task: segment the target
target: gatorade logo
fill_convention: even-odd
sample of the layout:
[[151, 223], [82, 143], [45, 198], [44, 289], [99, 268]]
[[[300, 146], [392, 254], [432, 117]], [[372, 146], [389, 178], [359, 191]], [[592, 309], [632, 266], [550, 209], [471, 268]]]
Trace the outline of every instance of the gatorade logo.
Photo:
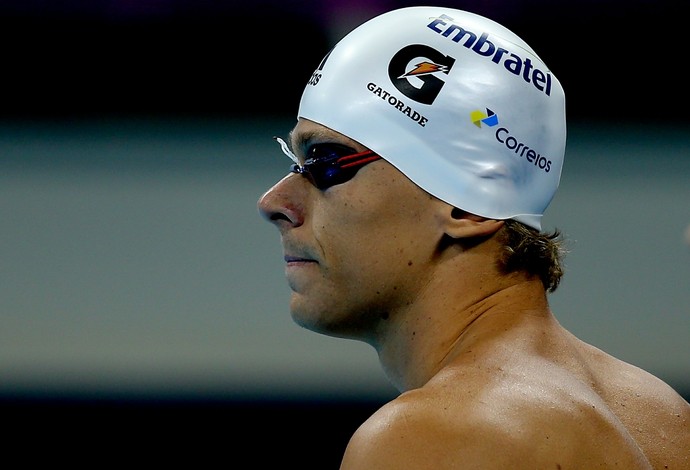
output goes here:
[[[508, 129], [504, 127], [499, 127], [495, 133], [495, 140], [512, 152], [546, 173], [551, 170], [552, 161], [542, 156], [510, 133]], [[494, 112], [486, 107], [486, 112], [479, 110], [475, 110], [470, 113], [470, 121], [479, 128], [482, 128], [482, 124], [492, 127], [499, 125], [498, 117]]]
[[445, 84], [444, 79], [440, 78], [448, 74], [455, 62], [454, 58], [443, 54], [437, 50], [425, 45], [415, 44], [404, 47], [395, 54], [389, 63], [388, 74], [391, 81], [400, 92], [409, 98], [417, 102], [428, 105], [432, 104]]

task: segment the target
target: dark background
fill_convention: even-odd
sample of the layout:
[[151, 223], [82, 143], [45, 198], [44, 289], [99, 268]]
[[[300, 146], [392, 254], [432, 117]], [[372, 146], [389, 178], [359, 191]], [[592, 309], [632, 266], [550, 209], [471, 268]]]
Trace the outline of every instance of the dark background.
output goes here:
[[[353, 15], [347, 2], [321, 2], [107, 1], [4, 1], [0, 3], [1, 89], [0, 119], [8, 121], [98, 119], [135, 116], [252, 117], [294, 114], [303, 85], [333, 42], [336, 23], [341, 29], [391, 7], [414, 5], [403, 1], [352, 3]], [[348, 438], [358, 425], [388, 398], [314, 400], [309, 396], [288, 399], [163, 397], [58, 395], [37, 390], [29, 394], [1, 397], [0, 410], [6, 435], [4, 447], [26, 463], [59, 463], [88, 467], [110, 464], [180, 464], [267, 467], [290, 463], [301, 468], [336, 468]], [[434, 2], [483, 14], [501, 22], [526, 40], [558, 76], [567, 92], [569, 119], [584, 122], [686, 122], [687, 77], [681, 66], [686, 57], [684, 16], [680, 14], [680, 2], [658, 1], [497, 1]], [[338, 23], [339, 11], [352, 22]]]
[[[304, 1], [290, 2], [259, 0], [252, 2], [224, 1], [69, 1], [6, 0], [0, 4], [0, 30], [3, 95], [0, 116], [7, 118], [57, 118], [105, 115], [200, 115], [237, 116], [294, 113], [304, 82], [336, 38], [357, 23], [389, 8], [416, 4], [408, 1]], [[619, 121], [688, 120], [682, 106], [687, 100], [687, 79], [683, 70], [685, 18], [677, 1], [494, 1], [448, 1], [435, 3], [465, 9], [491, 17], [523, 37], [548, 64], [567, 90], [569, 116], [573, 119]]]

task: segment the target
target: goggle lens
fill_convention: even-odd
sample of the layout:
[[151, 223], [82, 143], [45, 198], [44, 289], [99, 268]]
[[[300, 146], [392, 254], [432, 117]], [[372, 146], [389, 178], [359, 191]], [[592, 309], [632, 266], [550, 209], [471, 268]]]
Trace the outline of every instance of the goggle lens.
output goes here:
[[289, 148], [283, 139], [275, 137], [284, 153], [294, 162], [290, 168], [291, 172], [303, 175], [319, 189], [324, 190], [332, 186], [346, 182], [353, 178], [361, 167], [373, 161], [380, 159], [379, 155], [370, 150], [351, 154], [352, 149], [344, 145], [331, 143], [315, 144], [310, 147], [307, 152], [307, 157], [304, 164], [300, 164], [298, 159]]

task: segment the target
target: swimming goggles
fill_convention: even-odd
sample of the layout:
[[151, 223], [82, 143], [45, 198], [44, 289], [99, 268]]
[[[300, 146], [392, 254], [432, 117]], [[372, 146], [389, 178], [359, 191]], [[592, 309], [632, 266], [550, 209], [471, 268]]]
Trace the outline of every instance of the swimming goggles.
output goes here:
[[352, 154], [352, 149], [344, 145], [332, 143], [314, 144], [307, 150], [307, 157], [304, 163], [300, 164], [298, 159], [290, 149], [285, 141], [279, 137], [273, 137], [280, 145], [283, 152], [294, 162], [290, 168], [291, 172], [300, 174], [306, 178], [319, 189], [324, 190], [332, 186], [346, 182], [353, 178], [361, 167], [373, 161], [380, 159], [379, 155], [370, 150]]

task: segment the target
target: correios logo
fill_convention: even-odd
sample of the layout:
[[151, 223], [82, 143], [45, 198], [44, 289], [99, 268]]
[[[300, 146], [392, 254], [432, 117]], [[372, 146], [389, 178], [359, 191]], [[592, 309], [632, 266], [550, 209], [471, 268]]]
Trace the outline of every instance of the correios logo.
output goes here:
[[[534, 166], [547, 173], [551, 170], [552, 161], [543, 156], [514, 136], [510, 132], [506, 127], [499, 127], [495, 133], [495, 140], [519, 157], [523, 158]], [[478, 109], [470, 112], [470, 119], [473, 124], [481, 129], [483, 124], [489, 127], [495, 127], [499, 124], [498, 115], [486, 107], [485, 111]]]
[[498, 124], [498, 116], [494, 112], [487, 108], [486, 109], [486, 113], [480, 110], [476, 110], [472, 111], [470, 115], [472, 121], [477, 127], [481, 128], [482, 123], [492, 127]]

